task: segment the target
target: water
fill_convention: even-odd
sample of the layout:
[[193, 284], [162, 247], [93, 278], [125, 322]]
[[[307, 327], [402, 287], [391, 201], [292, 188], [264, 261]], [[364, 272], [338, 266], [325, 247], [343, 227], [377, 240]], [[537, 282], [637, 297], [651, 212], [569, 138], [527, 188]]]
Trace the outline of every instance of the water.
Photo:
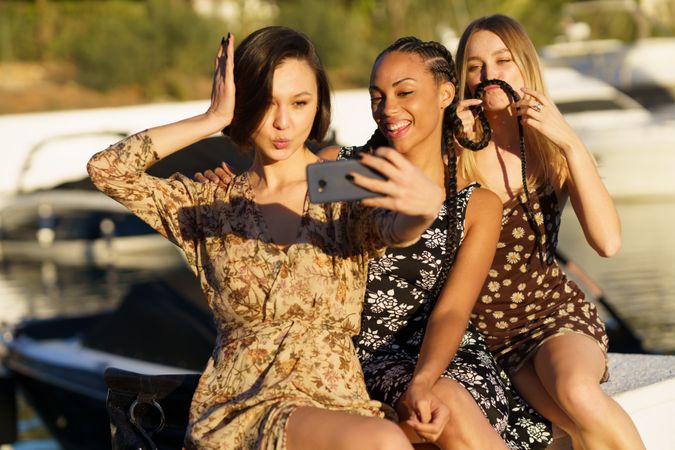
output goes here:
[[616, 205], [622, 222], [623, 245], [619, 254], [611, 258], [602, 258], [587, 244], [572, 208], [568, 206], [564, 211], [559, 248], [581, 265], [603, 290], [607, 298], [623, 318], [642, 339], [646, 349], [651, 352], [675, 354], [675, 235], [672, 230], [675, 219], [675, 202], [675, 198], [617, 200]]
[[[152, 280], [160, 274], [156, 271], [146, 270], [120, 270], [113, 267], [104, 268], [60, 266], [50, 261], [36, 262], [16, 262], [0, 261], [0, 324], [11, 324], [26, 318], [45, 318], [60, 315], [75, 316], [99, 312], [115, 308], [134, 283]], [[59, 450], [60, 446], [49, 434], [43, 423], [19, 391], [17, 395], [18, 417], [18, 441], [8, 446], [0, 446], [0, 450]]]
[[[600, 257], [587, 245], [571, 207], [565, 209], [560, 236], [560, 249], [578, 264], [603, 288], [605, 296], [640, 337], [648, 351], [675, 354], [675, 244], [675, 239], [671, 230], [675, 221], [675, 198], [662, 198], [652, 201], [642, 200], [636, 201], [618, 200], [617, 205], [623, 226], [623, 248], [618, 256], [608, 259]], [[33, 263], [10, 263], [0, 262], [0, 322], [12, 323], [27, 317], [49, 317], [59, 314], [78, 315], [114, 308], [134, 282], [151, 280], [159, 274], [149, 270], [117, 270], [113, 268], [84, 268], [59, 266], [51, 262]], [[57, 450], [60, 446], [50, 438], [43, 425], [28, 404], [19, 396], [20, 440], [12, 445], [13, 450]]]

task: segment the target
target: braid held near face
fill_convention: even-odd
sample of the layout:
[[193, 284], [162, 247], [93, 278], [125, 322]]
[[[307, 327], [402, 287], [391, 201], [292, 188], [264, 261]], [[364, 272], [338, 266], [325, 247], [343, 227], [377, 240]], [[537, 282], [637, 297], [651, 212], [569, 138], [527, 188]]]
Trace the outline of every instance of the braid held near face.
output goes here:
[[[462, 151], [459, 162], [461, 172], [481, 182], [500, 196], [504, 209], [498, 247], [485, 284], [473, 309], [472, 319], [524, 398], [571, 437], [574, 448], [644, 449], [644, 445], [630, 417], [599, 386], [607, 377], [607, 333], [594, 305], [585, 298], [583, 291], [566, 277], [554, 257], [564, 202], [569, 198], [588, 243], [603, 256], [612, 256], [621, 245], [620, 222], [612, 200], [602, 182], [592, 155], [546, 94], [536, 49], [520, 24], [508, 16], [495, 15], [476, 19], [463, 32], [457, 47], [462, 95], [468, 98], [483, 86], [482, 103], [492, 129], [492, 139], [486, 152]], [[472, 115], [463, 102], [459, 115], [473, 126]], [[509, 98], [507, 84], [521, 95], [521, 99]], [[500, 85], [486, 86], [484, 82], [493, 79], [500, 80]]]
[[[413, 423], [429, 421], [417, 405], [422, 401], [433, 404], [436, 396], [451, 405], [460, 395], [470, 398], [460, 415], [448, 421], [452, 425], [442, 431], [440, 439], [430, 439], [441, 448], [455, 448], [458, 440], [468, 443], [467, 448], [506, 449], [505, 443], [499, 434], [503, 431], [510, 439], [527, 441], [528, 448], [544, 448], [546, 443], [539, 441], [533, 445], [527, 431], [519, 430], [518, 419], [539, 423], [540, 418], [526, 417], [528, 413], [511, 411], [506, 418], [483, 411], [477, 406], [495, 402], [494, 396], [479, 394], [476, 386], [448, 385], [440, 374], [452, 379], [461, 372], [485, 381], [502, 379], [487, 362], [493, 358], [474, 330], [464, 328], [493, 255], [501, 219], [501, 205], [496, 195], [469, 182], [470, 177], [457, 181], [454, 131], [460, 122], [457, 117], [455, 91], [457, 76], [450, 52], [440, 44], [409, 37], [400, 39], [380, 54], [375, 61], [371, 77], [372, 114], [379, 128], [365, 147], [389, 144], [446, 188], [446, 209], [439, 214], [438, 222], [424, 234], [433, 237], [433, 244], [414, 250], [410, 258], [402, 252], [389, 251], [367, 287], [368, 300], [362, 315], [362, 335], [357, 339], [367, 384], [373, 396], [396, 406], [402, 426], [412, 427], [411, 439], [427, 436]], [[418, 293], [410, 295], [396, 290], [409, 285], [419, 287], [411, 277], [428, 280], [421, 294], [428, 302], [421, 301]], [[456, 354], [461, 361], [480, 361], [486, 370], [449, 365]], [[379, 303], [380, 292], [395, 293], [384, 305]], [[431, 259], [433, 267], [427, 276], [427, 269], [421, 261]], [[409, 349], [413, 363], [407, 362], [404, 349]], [[477, 342], [475, 350], [467, 348], [465, 342]], [[507, 392], [501, 399], [510, 403], [511, 394]], [[396, 380], [389, 379], [388, 372], [396, 373]], [[453, 95], [441, 96], [445, 88]], [[386, 351], [393, 344], [396, 352]], [[417, 251], [426, 256], [418, 259]], [[420, 103], [424, 93], [427, 100]], [[406, 336], [425, 336], [419, 339]], [[463, 187], [458, 194], [458, 183]]]

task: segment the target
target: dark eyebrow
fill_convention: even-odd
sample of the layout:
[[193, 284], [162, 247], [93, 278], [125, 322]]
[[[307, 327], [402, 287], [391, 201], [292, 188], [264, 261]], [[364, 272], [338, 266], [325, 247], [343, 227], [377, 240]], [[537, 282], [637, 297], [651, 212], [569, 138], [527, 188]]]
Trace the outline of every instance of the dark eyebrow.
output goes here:
[[[406, 81], [418, 81], [414, 78], [410, 77], [406, 77], [396, 81], [397, 82], [392, 83], [392, 87], [395, 87], [402, 83]], [[371, 90], [380, 90], [377, 86], [373, 85], [370, 85], [369, 88]]]

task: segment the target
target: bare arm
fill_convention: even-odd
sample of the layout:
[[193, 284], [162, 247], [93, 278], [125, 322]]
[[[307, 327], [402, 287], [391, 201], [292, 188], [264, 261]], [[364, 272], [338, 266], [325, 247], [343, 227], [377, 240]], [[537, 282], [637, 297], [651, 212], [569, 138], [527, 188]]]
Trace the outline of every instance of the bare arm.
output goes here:
[[444, 194], [440, 186], [427, 177], [421, 169], [414, 165], [396, 150], [388, 147], [380, 147], [374, 151], [374, 155], [362, 154], [360, 159], [361, 163], [383, 174], [387, 180], [380, 180], [353, 173], [353, 182], [372, 191], [385, 194], [381, 197], [374, 197], [361, 200], [362, 204], [369, 207], [388, 209], [397, 213], [390, 233], [392, 238], [389, 245], [396, 245], [407, 246], [418, 240], [420, 236], [435, 220], [442, 205]]
[[471, 312], [487, 276], [495, 254], [500, 231], [502, 206], [498, 197], [493, 193], [485, 189], [476, 189], [473, 193], [468, 205], [466, 214], [465, 237], [458, 251], [456, 259], [429, 318], [416, 367], [411, 384], [421, 383], [430, 388], [447, 368], [455, 355], [467, 326]]
[[[569, 194], [572, 205], [580, 223], [587, 241], [595, 251], [602, 256], [612, 256], [618, 252], [621, 246], [621, 229], [620, 220], [613, 202], [599, 175], [594, 159], [589, 151], [552, 102], [542, 94], [530, 89], [522, 88], [526, 95], [518, 103], [524, 125], [533, 128], [559, 146], [565, 154], [569, 171], [569, 177], [564, 184]], [[542, 105], [539, 112], [532, 107], [538, 102]]]
[[570, 176], [566, 183], [567, 190], [576, 215], [579, 220], [586, 239], [594, 250], [601, 256], [608, 257], [615, 255], [621, 249], [621, 226], [619, 217], [614, 204], [606, 188], [600, 178], [594, 161], [589, 151], [582, 144], [574, 146], [572, 144], [566, 152]]
[[317, 154], [321, 159], [328, 160], [336, 160], [341, 147], [337, 146], [330, 146], [324, 148], [320, 150]]

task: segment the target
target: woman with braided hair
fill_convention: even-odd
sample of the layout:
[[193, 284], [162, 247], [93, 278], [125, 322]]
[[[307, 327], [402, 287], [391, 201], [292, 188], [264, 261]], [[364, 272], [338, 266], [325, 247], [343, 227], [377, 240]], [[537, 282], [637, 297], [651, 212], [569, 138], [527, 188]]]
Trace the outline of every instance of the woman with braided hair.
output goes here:
[[[447, 49], [436, 41], [424, 42], [411, 36], [397, 40], [376, 58], [371, 75], [370, 90], [373, 116], [379, 128], [364, 147], [332, 147], [322, 150], [319, 155], [326, 159], [357, 157], [382, 145], [391, 146], [445, 190], [446, 201], [436, 220], [413, 246], [401, 249], [389, 247], [384, 255], [370, 261], [360, 334], [354, 339], [370, 396], [395, 408], [401, 425], [412, 441], [422, 448], [425, 441], [444, 449], [545, 449], [551, 438], [550, 428], [544, 419], [528, 407], [515, 393], [506, 374], [499, 368], [480, 335], [469, 322], [469, 316], [494, 255], [500, 226], [501, 206], [497, 197], [477, 184], [456, 176], [452, 130], [462, 126], [455, 114], [457, 77], [452, 57]], [[203, 181], [226, 182], [230, 176], [220, 168], [195, 177]], [[450, 415], [443, 419], [440, 406], [445, 405]], [[484, 146], [488, 139], [484, 137], [483, 142], [472, 144], [463, 140], [466, 145]]]
[[[632, 421], [622, 408], [601, 390], [600, 383], [607, 379], [607, 335], [594, 306], [584, 298], [583, 292], [563, 274], [555, 259], [555, 253], [562, 209], [569, 196], [588, 242], [600, 255], [610, 257], [619, 250], [621, 243], [619, 216], [599, 176], [593, 157], [545, 93], [536, 50], [521, 25], [507, 16], [495, 15], [474, 20], [460, 38], [457, 56], [460, 79], [458, 95], [462, 98], [476, 96], [477, 87], [482, 89], [482, 107], [491, 129], [491, 139], [482, 152], [462, 151], [458, 163], [459, 176], [477, 180], [498, 195], [503, 205], [502, 228], [496, 254], [486, 282], [472, 313], [472, 320], [524, 398], [546, 417], [569, 434], [575, 449], [640, 449], [644, 446]], [[462, 132], [470, 137], [474, 134], [474, 99], [461, 101], [457, 110], [463, 124]]]
[[[519, 398], [512, 388], [505, 373], [498, 367], [481, 337], [469, 322], [470, 313], [492, 260], [500, 227], [501, 205], [496, 196], [476, 183], [456, 176], [453, 130], [462, 126], [455, 113], [457, 77], [451, 53], [442, 45], [433, 41], [424, 42], [414, 37], [406, 37], [398, 40], [377, 56], [371, 73], [370, 90], [373, 117], [378, 127], [366, 146], [324, 150], [321, 156], [354, 157], [383, 145], [390, 145], [445, 189], [446, 201], [436, 221], [412, 247], [386, 250], [385, 256], [371, 260], [360, 334], [354, 340], [371, 397], [395, 407], [401, 424], [414, 443], [425, 439], [444, 449], [454, 449], [545, 448], [550, 440], [548, 425]], [[451, 413], [448, 423], [442, 428], [435, 427], [431, 405], [444, 403]], [[463, 142], [479, 150], [487, 141], [487, 134], [480, 143]]]

